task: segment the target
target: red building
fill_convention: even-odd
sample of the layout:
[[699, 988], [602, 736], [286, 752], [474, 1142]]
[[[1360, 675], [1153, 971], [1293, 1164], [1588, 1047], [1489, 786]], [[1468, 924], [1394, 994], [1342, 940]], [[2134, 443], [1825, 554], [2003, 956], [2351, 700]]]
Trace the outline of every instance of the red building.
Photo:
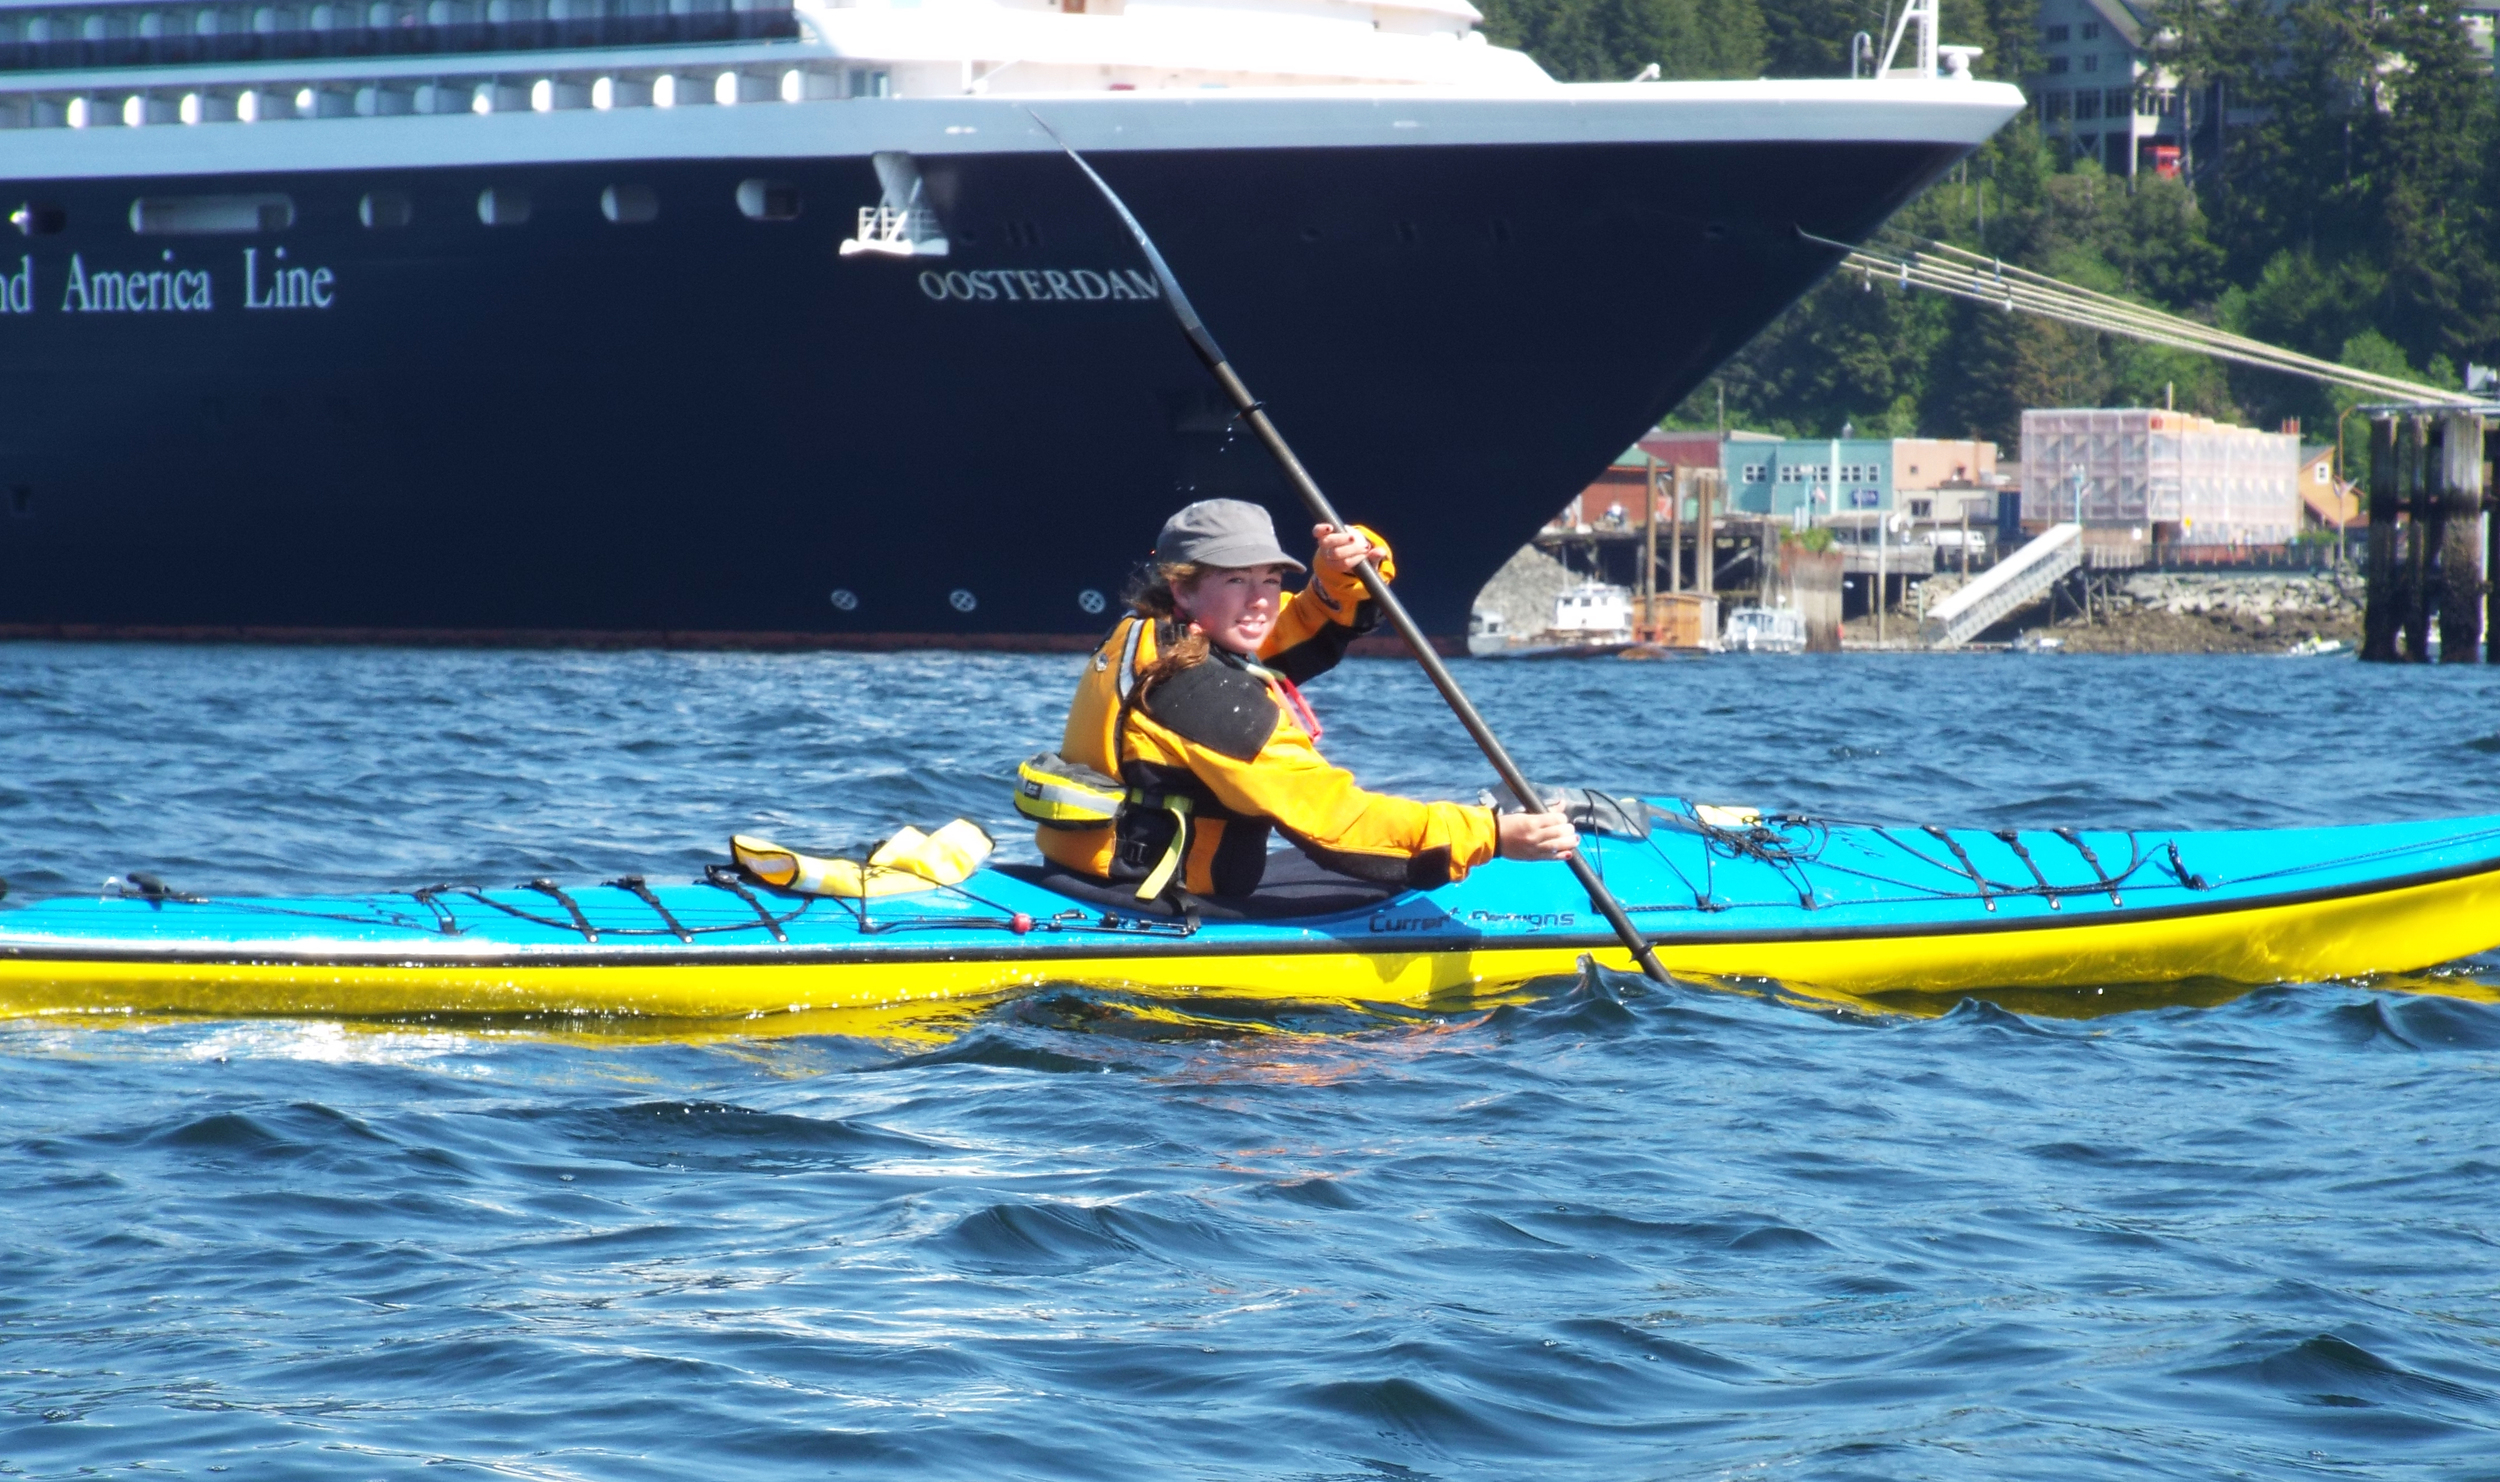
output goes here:
[[1653, 432], [1628, 449], [1548, 523], [1548, 528], [1603, 528], [1636, 525], [1643, 519], [1643, 500], [1655, 483], [1660, 501], [1659, 519], [1669, 518], [1664, 499], [1671, 486], [1669, 476], [1675, 467], [1721, 470], [1723, 444], [1715, 433]]

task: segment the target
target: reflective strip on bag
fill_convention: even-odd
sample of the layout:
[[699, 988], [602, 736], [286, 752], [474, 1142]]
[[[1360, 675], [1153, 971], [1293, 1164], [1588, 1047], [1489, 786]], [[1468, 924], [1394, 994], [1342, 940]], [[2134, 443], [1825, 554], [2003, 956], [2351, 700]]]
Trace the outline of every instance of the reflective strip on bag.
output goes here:
[[1112, 824], [1127, 790], [1114, 779], [1068, 763], [1051, 753], [1026, 760], [1019, 768], [1015, 805], [1019, 813], [1045, 826], [1067, 828], [1097, 827]]

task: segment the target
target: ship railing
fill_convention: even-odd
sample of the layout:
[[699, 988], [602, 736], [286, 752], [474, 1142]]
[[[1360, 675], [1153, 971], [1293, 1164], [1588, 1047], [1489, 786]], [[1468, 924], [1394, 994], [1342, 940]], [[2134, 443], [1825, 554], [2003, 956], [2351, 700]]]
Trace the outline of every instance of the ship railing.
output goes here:
[[[310, 11], [263, 6], [153, 4], [89, 6], [68, 10], [0, 13], [0, 73], [387, 56], [566, 50], [796, 39], [802, 32], [791, 5], [626, 15], [621, 0], [598, 0], [611, 14], [583, 15], [595, 0], [574, 0], [565, 19], [421, 21], [403, 7], [390, 7], [393, 24], [311, 27], [297, 20]], [[470, 6], [437, 5], [424, 13], [454, 16], [475, 13]], [[141, 34], [144, 21], [163, 28], [159, 35]]]
[[856, 236], [842, 243], [839, 250], [844, 257], [864, 253], [894, 256], [945, 256], [949, 248], [934, 213], [923, 207], [901, 208], [884, 204], [858, 207]]
[[[1883, 59], [1874, 74], [1879, 79], [1896, 78], [1969, 80], [1973, 62], [1984, 52], [1982, 47], [1939, 44], [1939, 0], [1908, 0], [1893, 28]], [[1906, 40], [1913, 53], [1906, 62], [1900, 57]], [[1853, 43], [1852, 76], [1856, 76], [1857, 52]]]

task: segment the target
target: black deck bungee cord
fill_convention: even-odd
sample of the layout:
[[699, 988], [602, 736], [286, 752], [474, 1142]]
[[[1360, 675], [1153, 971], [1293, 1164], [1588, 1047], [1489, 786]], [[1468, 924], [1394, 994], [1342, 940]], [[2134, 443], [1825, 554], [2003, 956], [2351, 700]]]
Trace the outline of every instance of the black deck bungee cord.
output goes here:
[[[703, 878], [701, 882], [733, 893], [750, 906], [777, 942], [786, 943], [788, 938], [783, 928], [783, 919], [776, 919], [739, 878], [736, 869], [716, 863], [706, 864]], [[793, 918], [807, 908], [803, 904], [799, 911], [792, 913]]]
[[2015, 854], [2030, 872], [2052, 911], [2061, 910], [2061, 891], [2051, 885], [2021, 841], [2018, 830], [1998, 830], [1994, 835]]
[[690, 943], [695, 939], [649, 888], [644, 876], [629, 875], [603, 882], [612, 887], [627, 890], [645, 903], [660, 917], [667, 929], [683, 942]]
[[[2061, 826], [2051, 831], [2072, 846], [2093, 871], [2096, 878], [2108, 891], [2113, 907], [2124, 907], [2117, 882], [2108, 876], [2095, 853], [2073, 828]], [[2132, 848], [2135, 837], [2131, 832], [2128, 836]]]
[[598, 934], [573, 898], [551, 879], [538, 878], [525, 882], [523, 887], [550, 896], [565, 909], [575, 929], [581, 933], [589, 944], [597, 944]]

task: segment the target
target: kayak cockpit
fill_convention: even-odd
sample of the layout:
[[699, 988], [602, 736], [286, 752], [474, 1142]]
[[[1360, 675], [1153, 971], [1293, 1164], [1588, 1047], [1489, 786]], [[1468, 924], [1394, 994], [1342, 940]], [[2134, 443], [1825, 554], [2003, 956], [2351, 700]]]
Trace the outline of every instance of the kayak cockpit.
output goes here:
[[[1208, 921], [1275, 921], [1327, 917], [1372, 910], [1409, 892], [1397, 887], [1373, 884], [1327, 870], [1296, 850], [1270, 852], [1259, 888], [1247, 896], [1192, 897], [1189, 914]], [[1139, 900], [1133, 886], [1104, 883], [1052, 863], [993, 865], [997, 872], [1082, 904], [1136, 915], [1180, 918], [1183, 908], [1164, 900]]]

